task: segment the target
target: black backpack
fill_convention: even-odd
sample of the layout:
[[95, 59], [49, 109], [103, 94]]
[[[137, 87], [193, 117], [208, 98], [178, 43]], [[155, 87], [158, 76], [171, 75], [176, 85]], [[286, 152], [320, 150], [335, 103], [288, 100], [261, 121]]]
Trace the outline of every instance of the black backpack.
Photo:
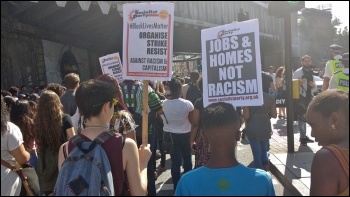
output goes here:
[[194, 105], [197, 99], [202, 98], [202, 93], [199, 89], [198, 86], [196, 86], [191, 83], [189, 83], [189, 88], [187, 92], [186, 97], [185, 99], [189, 100]]

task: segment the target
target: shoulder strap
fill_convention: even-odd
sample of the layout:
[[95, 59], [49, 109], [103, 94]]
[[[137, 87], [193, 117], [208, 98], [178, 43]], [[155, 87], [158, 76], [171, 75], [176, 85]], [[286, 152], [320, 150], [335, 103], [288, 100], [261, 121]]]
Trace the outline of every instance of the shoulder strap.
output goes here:
[[95, 142], [99, 144], [102, 144], [108, 139], [111, 137], [118, 135], [116, 133], [109, 130], [110, 131], [106, 131], [102, 133], [94, 139], [94, 143]]
[[[102, 144], [110, 137], [115, 136], [118, 134], [114, 132], [109, 130], [110, 131], [106, 131], [100, 134], [93, 142], [96, 142], [93, 144], [100, 143], [98, 144]], [[68, 142], [63, 145], [63, 154], [65, 159], [66, 159], [68, 154], [67, 155], [67, 150], [69, 146]], [[71, 138], [74, 142], [72, 141], [75, 147], [76, 146], [82, 142], [84, 141], [80, 136], [80, 139], [77, 139], [75, 140]], [[121, 135], [123, 137], [123, 141], [122, 142], [124, 148], [125, 138]], [[96, 146], [92, 146], [93, 149]], [[79, 149], [79, 146], [78, 147]]]
[[62, 148], [63, 150], [64, 159], [68, 158], [67, 157], [66, 144], [65, 142]]
[[335, 155], [348, 178], [349, 178], [349, 158], [347, 157], [346, 156], [344, 152], [339, 146], [332, 144], [331, 145], [323, 147], [324, 148], [328, 149], [330, 151]]
[[76, 146], [81, 143], [85, 141], [79, 136], [81, 135], [78, 134], [76, 135], [69, 139], [69, 141], [73, 144], [75, 145], [73, 146]]
[[16, 169], [15, 166], [10, 165], [9, 163], [2, 159], [1, 160], [1, 165], [2, 165], [8, 168], [13, 171]]
[[121, 135], [122, 139], [122, 150], [125, 144], [125, 137]]
[[86, 141], [84, 139], [80, 137], [80, 134], [73, 136], [69, 141], [74, 144], [74, 146], [78, 148], [85, 154], [86, 154], [95, 148], [95, 147], [97, 143], [95, 140], [91, 143], [91, 144], [87, 149], [82, 147], [82, 143]]

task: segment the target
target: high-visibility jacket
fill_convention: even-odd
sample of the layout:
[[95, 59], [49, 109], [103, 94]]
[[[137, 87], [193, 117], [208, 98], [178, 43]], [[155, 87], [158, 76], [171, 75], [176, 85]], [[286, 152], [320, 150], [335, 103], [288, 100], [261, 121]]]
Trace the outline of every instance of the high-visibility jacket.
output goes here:
[[[333, 60], [329, 60], [326, 65], [326, 68], [324, 68], [328, 70], [326, 72], [330, 74], [333, 74], [339, 71], [342, 71], [343, 69], [343, 67], [341, 61], [337, 59], [331, 59]], [[331, 76], [328, 77], [331, 78]]]
[[330, 83], [333, 83], [336, 90], [337, 89], [347, 92], [349, 91], [349, 74], [346, 74], [341, 71], [337, 71], [339, 72], [335, 72], [332, 77]]

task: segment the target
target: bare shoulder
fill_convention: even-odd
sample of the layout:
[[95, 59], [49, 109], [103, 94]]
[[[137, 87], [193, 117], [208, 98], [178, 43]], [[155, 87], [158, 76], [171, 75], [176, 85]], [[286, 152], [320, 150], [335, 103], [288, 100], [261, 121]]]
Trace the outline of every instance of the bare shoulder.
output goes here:
[[[130, 154], [130, 151], [136, 151], [138, 149], [137, 146], [136, 142], [133, 139], [129, 138], [125, 138], [125, 141], [123, 151], [124, 153], [124, 151]], [[127, 153], [126, 155], [128, 155]]]
[[314, 160], [313, 163], [316, 162], [323, 161], [324, 164], [325, 164], [324, 162], [330, 162], [335, 163], [336, 160], [337, 162], [337, 160], [334, 154], [329, 150], [325, 148], [322, 148], [318, 151], [317, 151], [313, 159]]
[[328, 149], [322, 148], [315, 155], [313, 159], [311, 170], [311, 180], [310, 195], [324, 195], [333, 196], [338, 194], [345, 190], [348, 186], [348, 179], [343, 170], [338, 160], [334, 154]]
[[335, 155], [329, 150], [324, 148], [322, 148], [316, 153], [313, 159], [312, 166], [312, 172], [315, 172], [324, 174], [328, 174], [328, 176], [338, 176], [338, 174], [340, 174], [342, 170], [340, 166], [339, 162]]

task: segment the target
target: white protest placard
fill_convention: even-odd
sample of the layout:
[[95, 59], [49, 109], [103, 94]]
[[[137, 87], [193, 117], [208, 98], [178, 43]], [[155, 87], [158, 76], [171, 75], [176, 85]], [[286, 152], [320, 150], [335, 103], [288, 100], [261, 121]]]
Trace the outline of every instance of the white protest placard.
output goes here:
[[202, 58], [203, 96], [203, 101], [205, 107], [212, 103], [221, 102], [231, 103], [235, 106], [261, 106], [263, 103], [263, 95], [261, 79], [261, 60], [260, 53], [259, 30], [259, 23], [257, 18], [252, 20], [230, 24], [202, 30], [201, 34]]
[[123, 74], [123, 79], [154, 80], [165, 80], [170, 81], [171, 77], [172, 65], [173, 43], [174, 10], [174, 4], [166, 2], [153, 2], [149, 3], [143, 3], [123, 4]]
[[99, 60], [101, 68], [103, 74], [110, 74], [114, 76], [118, 81], [119, 82], [123, 81], [122, 70], [122, 65], [120, 59], [119, 53], [113, 53], [99, 58]]

